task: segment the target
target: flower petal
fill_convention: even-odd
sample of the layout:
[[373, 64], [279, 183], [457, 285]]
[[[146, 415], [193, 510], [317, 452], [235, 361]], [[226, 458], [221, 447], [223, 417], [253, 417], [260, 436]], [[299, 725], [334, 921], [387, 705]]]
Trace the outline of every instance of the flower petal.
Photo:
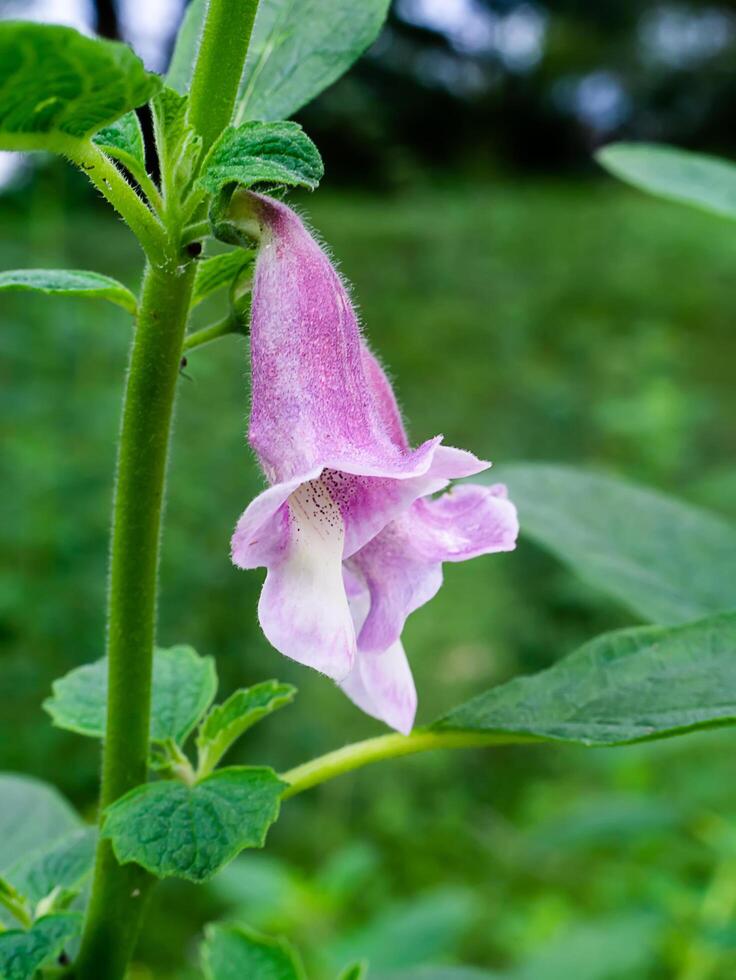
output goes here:
[[271, 644], [283, 654], [336, 680], [344, 678], [353, 666], [356, 646], [355, 633], [342, 575], [342, 556], [344, 540], [344, 528], [338, 509], [320, 489], [318, 481], [312, 481], [293, 492], [284, 508], [288, 513], [286, 530], [282, 534], [281, 545], [269, 567], [259, 603], [259, 619], [264, 633]]
[[348, 565], [352, 573], [362, 578], [370, 593], [370, 610], [357, 639], [360, 652], [385, 650], [399, 638], [407, 616], [434, 596], [442, 583], [441, 563], [445, 561], [461, 561], [483, 554], [514, 549], [519, 524], [514, 506], [506, 499], [505, 488], [463, 485], [434, 500], [419, 500], [403, 515], [389, 525], [350, 559]]
[[417, 707], [417, 695], [411, 671], [401, 641], [396, 641], [389, 649], [381, 653], [359, 654], [352, 671], [340, 684], [341, 689], [360, 709], [405, 735], [411, 734]]

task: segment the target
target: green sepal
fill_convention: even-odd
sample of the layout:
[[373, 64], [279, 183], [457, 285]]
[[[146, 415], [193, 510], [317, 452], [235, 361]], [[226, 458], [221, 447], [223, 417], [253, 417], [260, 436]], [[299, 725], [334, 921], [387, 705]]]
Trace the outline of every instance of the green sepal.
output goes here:
[[306, 980], [304, 969], [296, 950], [284, 939], [268, 937], [242, 925], [217, 923], [206, 926], [205, 939], [200, 948], [200, 958], [205, 980], [243, 980], [247, 978], [269, 980]]
[[567, 742], [587, 746], [619, 745], [668, 737], [701, 728], [736, 724], [736, 612], [673, 628], [641, 627], [617, 631], [594, 639], [547, 670], [495, 687], [447, 713], [430, 727], [434, 731], [485, 734], [500, 741], [537, 740]]
[[17, 21], [0, 22], [0, 150], [44, 150], [72, 155], [81, 142], [133, 109], [147, 102], [160, 86], [158, 77], [149, 73], [131, 49], [122, 43], [89, 38], [70, 28]]
[[[157, 649], [154, 655], [151, 718], [151, 740], [155, 743], [162, 743], [171, 738], [178, 744], [183, 743], [212, 703], [217, 689], [217, 677], [213, 658], [199, 656], [192, 647], [180, 645], [166, 649]], [[103, 658], [97, 662], [77, 668], [52, 684], [53, 695], [42, 704], [56, 726], [88, 737], [103, 738], [105, 731], [107, 692], [107, 659]]]
[[211, 772], [231, 746], [251, 727], [270, 714], [292, 702], [296, 694], [296, 687], [270, 680], [251, 687], [237, 690], [222, 704], [213, 706], [201, 724], [196, 739], [200, 759], [198, 772], [206, 774]]
[[232, 767], [223, 769], [192, 785], [170, 780], [149, 783], [135, 788], [107, 809], [104, 818], [101, 835], [110, 840], [117, 859], [122, 864], [134, 862], [159, 878], [177, 877], [196, 882], [208, 880], [245, 848], [263, 846], [268, 829], [278, 816], [281, 794], [285, 786], [272, 769], [264, 767]]
[[80, 270], [19, 269], [0, 272], [0, 292], [11, 291], [29, 291], [52, 295], [62, 295], [106, 300], [121, 307], [135, 316], [137, 305], [136, 298], [131, 291], [113, 278], [98, 273]]
[[32, 980], [39, 969], [57, 958], [71, 941], [75, 939], [81, 929], [82, 918], [80, 914], [71, 912], [64, 912], [45, 916], [35, 921], [29, 930], [9, 930], [0, 934], [0, 977], [4, 980]]

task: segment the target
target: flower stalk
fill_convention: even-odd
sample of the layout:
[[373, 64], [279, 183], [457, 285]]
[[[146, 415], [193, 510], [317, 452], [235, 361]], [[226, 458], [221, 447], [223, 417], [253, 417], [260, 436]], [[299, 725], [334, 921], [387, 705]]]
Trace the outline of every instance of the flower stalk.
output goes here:
[[[112, 529], [107, 618], [108, 698], [99, 819], [110, 804], [147, 779], [148, 769], [153, 649], [155, 636], [160, 539], [170, 434], [185, 331], [190, 309], [195, 263], [179, 259], [183, 244], [178, 207], [164, 207], [165, 225], [161, 224], [105, 155], [92, 146], [88, 158], [76, 160], [136, 233], [148, 257], [127, 377], [118, 453]], [[135, 864], [118, 865], [108, 841], [99, 840], [93, 885], [78, 959], [67, 975], [78, 980], [123, 980], [137, 938], [146, 896], [154, 879]], [[208, 149], [232, 116], [258, 0], [210, 0], [192, 85], [190, 119]]]

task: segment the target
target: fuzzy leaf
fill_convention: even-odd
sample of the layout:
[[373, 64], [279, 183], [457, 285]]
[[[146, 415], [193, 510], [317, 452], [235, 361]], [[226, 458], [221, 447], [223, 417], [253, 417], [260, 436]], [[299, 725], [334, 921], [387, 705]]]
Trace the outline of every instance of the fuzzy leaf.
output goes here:
[[547, 670], [495, 687], [453, 710], [431, 726], [434, 730], [476, 732], [591, 745], [615, 745], [667, 737], [699, 728], [736, 723], [736, 612], [673, 628], [640, 627], [618, 631], [598, 637]]
[[213, 706], [200, 727], [197, 737], [197, 744], [202, 757], [208, 757], [215, 764], [235, 741], [251, 727], [269, 714], [290, 703], [294, 698], [297, 690], [292, 685], [284, 684], [271, 680], [249, 688], [237, 690], [222, 704]]
[[192, 786], [170, 780], [145, 784], [129, 792], [106, 811], [101, 836], [110, 839], [119, 863], [135, 862], [158, 877], [178, 877], [197, 882], [206, 881], [245, 848], [263, 846], [268, 828], [278, 816], [281, 793], [285, 785], [270, 768], [258, 767], [229, 767], [221, 770]]
[[95, 272], [72, 270], [22, 269], [0, 272], [0, 291], [32, 291], [44, 293], [104, 299], [117, 305], [135, 315], [137, 304], [135, 296], [124, 286], [113, 278]]
[[145, 169], [145, 153], [143, 135], [136, 112], [130, 111], [109, 126], [102, 129], [93, 137], [93, 141], [110, 156], [118, 160], [133, 173], [140, 168]]
[[299, 3], [288, 0], [261, 0], [248, 53], [235, 120], [256, 119], [270, 120], [287, 118], [343, 75], [376, 38], [386, 18], [390, 0], [303, 0]]
[[304, 970], [294, 949], [285, 940], [266, 937], [244, 926], [216, 923], [205, 928], [205, 940], [200, 949], [202, 968], [206, 980], [242, 980], [247, 977], [256, 980], [305, 980]]
[[222, 288], [230, 285], [239, 272], [254, 262], [255, 252], [251, 250], [237, 249], [200, 260], [197, 266], [191, 305], [195, 307], [213, 293]]
[[39, 968], [49, 960], [58, 956], [69, 942], [74, 939], [81, 929], [81, 916], [77, 913], [58, 913], [38, 919], [28, 931], [12, 929], [0, 934], [0, 977], [4, 980], [32, 980]]
[[279, 186], [302, 187], [312, 190], [316, 188], [324, 173], [321, 158], [316, 147], [298, 124], [290, 122], [267, 123], [251, 122], [226, 129], [213, 147], [204, 163], [200, 183], [209, 192], [216, 195], [224, 186], [233, 184], [248, 188], [272, 189]]
[[[157, 649], [154, 655], [151, 730], [151, 741], [162, 744], [169, 738], [180, 744], [185, 740], [212, 702], [216, 692], [217, 680], [214, 663], [211, 657], [201, 657], [189, 646], [181, 645], [166, 649]], [[107, 659], [103, 658], [97, 662], [77, 668], [53, 684], [53, 694], [43, 705], [56, 726], [89, 737], [104, 737], [105, 728], [107, 687]]]
[[58, 886], [68, 892], [77, 892], [91, 872], [94, 860], [95, 832], [92, 827], [81, 827], [66, 834], [39, 850], [23, 855], [7, 870], [7, 878], [27, 899], [36, 904]]
[[0, 150], [46, 150], [66, 152], [79, 142], [147, 101], [159, 87], [160, 79], [146, 71], [142, 63], [128, 46], [120, 43], [87, 38], [71, 28], [26, 22], [7, 21], [0, 24]]
[[177, 186], [184, 188], [190, 181], [201, 150], [201, 138], [196, 134], [187, 121], [187, 99], [168, 87], [164, 87], [153, 101], [153, 106], [158, 148], [162, 174], [167, 175]]
[[736, 550], [736, 528], [724, 520], [692, 506], [623, 481], [569, 467], [538, 464], [524, 464], [497, 468], [493, 477], [507, 483], [510, 497], [518, 507], [522, 531], [569, 564], [579, 575], [653, 623], [677, 624], [736, 607], [736, 579], [733, 573]]
[[666, 199], [691, 206], [732, 219], [736, 219], [736, 165], [728, 160], [663, 145], [644, 143], [617, 143], [605, 147], [597, 153], [597, 161], [613, 175], [641, 190]]
[[53, 787], [29, 777], [0, 772], [0, 873], [5, 874], [18, 860], [21, 855], [31, 854], [44, 848], [82, 826], [82, 821], [70, 806]]

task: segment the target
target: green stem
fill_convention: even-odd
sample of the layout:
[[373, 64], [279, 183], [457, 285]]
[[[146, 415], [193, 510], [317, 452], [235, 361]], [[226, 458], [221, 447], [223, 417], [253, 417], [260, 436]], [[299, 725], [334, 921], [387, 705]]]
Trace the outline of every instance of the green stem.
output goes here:
[[168, 243], [165, 229], [111, 160], [95, 144], [87, 143], [75, 149], [72, 156], [73, 162], [83, 170], [90, 180], [123, 218], [137, 237], [150, 261], [155, 261], [166, 256]]
[[290, 784], [283, 794], [284, 800], [342, 774], [375, 762], [441, 748], [471, 748], [534, 741], [532, 737], [512, 735], [488, 735], [479, 733], [447, 732], [418, 729], [407, 736], [396, 734], [385, 735], [349, 745], [301, 765], [281, 775], [282, 780]]
[[[149, 743], [152, 662], [154, 640], [160, 532], [169, 436], [183, 340], [194, 276], [193, 265], [169, 272], [149, 265], [145, 275], [125, 394], [114, 506], [108, 608], [107, 657], [109, 662], [107, 732], [104, 747], [100, 812], [125, 793], [146, 780]], [[72, 975], [80, 980], [121, 980], [137, 936], [144, 896], [149, 883], [143, 870], [134, 865], [118, 866], [108, 841], [99, 841], [94, 881], [80, 955]]]
[[183, 351], [189, 351], [230, 334], [246, 335], [247, 329], [233, 314], [229, 314], [221, 320], [207, 326], [188, 335], [183, 341]]
[[189, 119], [194, 128], [203, 137], [203, 154], [207, 152], [225, 127], [230, 124], [239, 88], [259, 0], [209, 0], [207, 15], [200, 44], [190, 92]]

